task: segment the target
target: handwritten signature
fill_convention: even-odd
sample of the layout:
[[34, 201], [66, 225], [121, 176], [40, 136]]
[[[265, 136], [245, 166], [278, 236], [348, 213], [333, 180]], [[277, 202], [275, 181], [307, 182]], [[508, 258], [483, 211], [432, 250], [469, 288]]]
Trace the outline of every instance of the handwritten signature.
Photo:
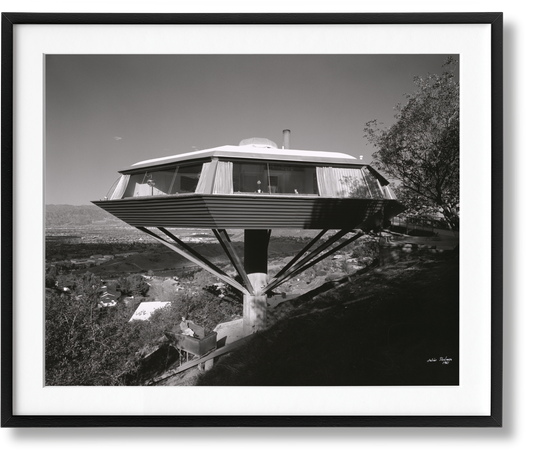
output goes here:
[[452, 361], [452, 358], [448, 358], [446, 355], [445, 357], [441, 357], [437, 360], [436, 358], [431, 358], [427, 360], [428, 363], [440, 361], [438, 362], [442, 362], [442, 364], [447, 365]]

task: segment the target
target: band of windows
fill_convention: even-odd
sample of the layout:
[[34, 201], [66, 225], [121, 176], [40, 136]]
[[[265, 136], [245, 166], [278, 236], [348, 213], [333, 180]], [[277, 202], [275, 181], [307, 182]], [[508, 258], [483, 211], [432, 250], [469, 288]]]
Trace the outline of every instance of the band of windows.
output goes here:
[[394, 199], [394, 195], [388, 183], [367, 167], [340, 167], [279, 163], [274, 162], [228, 161], [213, 160], [209, 162], [202, 162], [175, 166], [164, 169], [122, 175], [107, 195], [107, 199], [114, 199], [175, 195], [195, 193], [210, 194], [227, 194], [250, 193], [288, 195], [306, 195], [339, 198]]

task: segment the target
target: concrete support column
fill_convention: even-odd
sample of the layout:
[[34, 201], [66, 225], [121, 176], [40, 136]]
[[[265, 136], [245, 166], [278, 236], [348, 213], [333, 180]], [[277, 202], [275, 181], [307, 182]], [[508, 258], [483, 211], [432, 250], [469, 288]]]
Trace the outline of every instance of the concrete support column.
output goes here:
[[[246, 336], [266, 328], [267, 322], [267, 298], [266, 294], [262, 294], [250, 295], [248, 294], [243, 296], [243, 335]], [[248, 275], [255, 290], [259, 290], [267, 284], [267, 274], [256, 273]]]
[[244, 269], [252, 285], [254, 292], [253, 294], [245, 294], [243, 297], [243, 330], [244, 336], [257, 332], [266, 328], [267, 322], [267, 296], [259, 291], [267, 284], [268, 274], [268, 254], [269, 234], [269, 230], [252, 230], [248, 229], [244, 231]]

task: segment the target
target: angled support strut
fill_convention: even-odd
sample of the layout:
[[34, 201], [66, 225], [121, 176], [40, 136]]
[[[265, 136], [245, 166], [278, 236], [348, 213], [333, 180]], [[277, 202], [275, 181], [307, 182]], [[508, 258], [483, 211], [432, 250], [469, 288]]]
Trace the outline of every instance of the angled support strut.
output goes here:
[[234, 247], [228, 234], [225, 229], [213, 229], [213, 232], [235, 269], [241, 278], [246, 288], [250, 294], [254, 293], [253, 287], [247, 274], [246, 273], [244, 266]]
[[159, 230], [173, 240], [177, 244], [175, 245], [167, 241], [160, 236], [154, 233], [145, 227], [135, 227], [149, 235], [162, 244], [186, 258], [197, 265], [211, 273], [223, 281], [245, 294], [249, 294], [246, 288], [230, 277], [218, 267], [188, 246], [184, 242], [180, 240], [167, 230], [161, 227], [158, 227]]
[[316, 244], [317, 241], [321, 238], [327, 233], [328, 229], [324, 229], [314, 238], [294, 257], [274, 276], [277, 278], [281, 276], [295, 264], [312, 246]]
[[337, 246], [314, 260], [302, 266], [298, 269], [293, 271], [289, 276], [285, 278], [282, 282], [284, 282], [299, 274], [324, 259], [330, 256], [347, 245], [355, 241], [365, 233], [358, 233], [352, 237]]
[[352, 237], [325, 253], [316, 258], [320, 254], [324, 252], [330, 245], [352, 230], [346, 229], [341, 230], [299, 262], [297, 263], [282, 276], [277, 277], [263, 289], [263, 293], [267, 293], [284, 282], [290, 279], [316, 264], [317, 263], [336, 252], [348, 244], [356, 240], [365, 234], [363, 232], [359, 232]]

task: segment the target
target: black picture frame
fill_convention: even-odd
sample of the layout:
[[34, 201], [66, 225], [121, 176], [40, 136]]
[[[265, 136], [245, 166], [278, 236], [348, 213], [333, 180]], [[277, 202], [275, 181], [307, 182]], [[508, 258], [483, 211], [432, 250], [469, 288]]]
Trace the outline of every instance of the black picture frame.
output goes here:
[[[2, 13], [2, 162], [2, 268], [1, 405], [1, 427], [8, 427], [502, 427], [502, 360], [503, 272], [503, 13], [375, 13], [355, 14], [336, 13], [316, 14], [279, 13], [257, 14], [149, 14]], [[134, 24], [152, 24], [156, 25], [183, 24], [191, 25], [200, 24], [330, 24], [486, 24], [491, 26], [491, 111], [492, 215], [491, 267], [492, 277], [491, 302], [491, 410], [488, 416], [80, 416], [27, 416], [14, 414], [13, 349], [14, 292], [13, 287], [13, 211], [14, 107], [13, 103], [14, 27], [21, 24]]]

